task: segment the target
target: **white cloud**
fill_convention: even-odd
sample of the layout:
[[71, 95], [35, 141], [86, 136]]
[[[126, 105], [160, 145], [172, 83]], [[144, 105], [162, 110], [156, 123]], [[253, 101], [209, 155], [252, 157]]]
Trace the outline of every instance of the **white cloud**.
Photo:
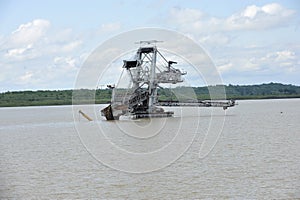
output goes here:
[[29, 52], [33, 50], [32, 44], [30, 44], [25, 47], [11, 49], [7, 50], [7, 53], [3, 56], [9, 59], [15, 59], [19, 60], [28, 59], [32, 59], [33, 57], [33, 55]]
[[[257, 69], [258, 68], [257, 64], [253, 64], [249, 59], [251, 59], [246, 55], [242, 55], [242, 52], [248, 53], [244, 46], [245, 45], [249, 46], [248, 41], [259, 40], [260, 36], [249, 38], [242, 36], [246, 31], [252, 31], [255, 33], [269, 29], [276, 28], [289, 25], [289, 21], [294, 15], [295, 11], [284, 7], [279, 4], [267, 4], [262, 6], [252, 5], [246, 7], [235, 13], [223, 18], [211, 16], [208, 15], [199, 10], [190, 8], [179, 8], [177, 7], [170, 9], [167, 21], [173, 25], [171, 26], [176, 26], [179, 31], [191, 36], [194, 40], [199, 42], [205, 49], [205, 50], [214, 54], [213, 56], [214, 60], [218, 62], [218, 57], [227, 52], [221, 52], [225, 46], [227, 50], [231, 49], [227, 47], [235, 43], [240, 48], [241, 56], [249, 58], [247, 59], [246, 64], [240, 63], [247, 66], [247, 70], [253, 68]], [[221, 68], [224, 72], [234, 68], [234, 66], [230, 68], [224, 66]], [[230, 55], [231, 57], [235, 57], [234, 55]], [[242, 40], [238, 37], [242, 37]]]
[[[265, 77], [279, 76], [277, 74], [285, 74], [286, 80], [288, 76], [295, 77], [295, 72], [299, 72], [300, 68], [297, 56], [300, 51], [299, 46], [292, 45], [295, 32], [287, 41], [283, 39], [283, 34], [288, 35], [289, 27], [295, 22], [296, 10], [289, 9], [278, 3], [271, 3], [260, 6], [256, 5], [250, 5], [243, 8], [236, 12], [224, 17], [218, 17], [209, 15], [197, 9], [189, 8], [171, 8], [167, 17], [167, 22], [178, 30], [191, 36], [194, 40], [199, 42], [211, 56], [220, 73], [226, 77], [231, 77], [227, 83], [231, 83], [237, 80], [248, 79], [248, 83], [259, 79], [258, 77], [266, 78], [266, 81], [270, 79]], [[283, 46], [287, 47], [290, 50], [278, 49]], [[270, 49], [276, 50], [270, 52]]]
[[55, 57], [53, 60], [55, 67], [55, 68], [60, 70], [60, 72], [67, 73], [78, 70], [80, 62], [78, 58], [70, 57], [72, 56], [68, 56], [66, 57]]
[[285, 9], [280, 5], [276, 3], [270, 3], [272, 4], [268, 4], [262, 7], [261, 10], [266, 13], [272, 15], [277, 15], [279, 14], [283, 16], [287, 16], [293, 13], [294, 12], [286, 9]]
[[6, 56], [12, 56], [12, 57], [20, 55], [24, 53], [27, 49], [28, 48], [19, 48], [15, 49], [12, 49], [7, 52]]
[[294, 10], [286, 9], [279, 4], [273, 3], [271, 4], [267, 4], [261, 7], [254, 5], [249, 6], [245, 8], [245, 9], [238, 13], [233, 14], [223, 21], [223, 29], [227, 31], [238, 30], [258, 30], [263, 29], [263, 30], [275, 27], [281, 26], [285, 26], [288, 21], [293, 15], [295, 12]]
[[264, 54], [263, 52], [243, 53], [246, 55], [243, 57], [239, 57], [239, 55], [232, 56], [229, 60], [225, 61], [218, 61], [222, 64], [217, 65], [218, 70], [223, 74], [230, 73], [244, 73], [244, 76], [247, 77], [248, 73], [259, 75], [260, 73], [267, 74], [271, 76], [275, 73], [281, 73], [288, 74], [298, 71], [300, 66], [295, 52], [288, 50], [282, 50], [280, 51], [271, 52]]
[[[47, 32], [50, 26], [50, 22], [47, 20], [41, 19], [37, 19], [30, 22], [21, 25], [14, 31], [10, 35], [4, 36], [2, 38], [0, 50], [4, 53], [0, 54], [0, 58], [3, 59], [3, 62], [19, 62], [23, 60], [31, 59], [36, 58], [39, 54], [39, 50], [35, 49], [38, 47], [42, 40], [46, 38]], [[46, 47], [43, 44], [42, 47]]]
[[[43, 84], [49, 84], [50, 80], [56, 80], [56, 82], [67, 82], [63, 77], [60, 81], [56, 78], [61, 77], [60, 73], [66, 73], [68, 78], [71, 73], [74, 79], [80, 62], [72, 60], [70, 57], [80, 56], [80, 48], [83, 42], [73, 33], [71, 29], [57, 30], [50, 29], [48, 20], [33, 20], [33, 21], [19, 26], [18, 28], [9, 35], [3, 37], [0, 54], [0, 59], [1, 61], [0, 66], [2, 70], [0, 78], [1, 80], [0, 84], [9, 88], [16, 84], [19, 87], [25, 83], [34, 85]], [[57, 64], [52, 59], [58, 56], [67, 58], [66, 59], [65, 63], [57, 67], [57, 70], [50, 69], [53, 65]], [[19, 39], [23, 33], [25, 37], [23, 41]], [[27, 36], [36, 31], [38, 33], [33, 36]], [[31, 77], [30, 75], [26, 72], [31, 72]], [[32, 81], [24, 81], [28, 79]], [[82, 58], [77, 59], [82, 61]], [[43, 79], [38, 78], [43, 76]]]
[[15, 45], [25, 45], [32, 44], [39, 40], [43, 37], [50, 26], [50, 22], [47, 20], [41, 19], [37, 19], [25, 24], [20, 25], [17, 30], [13, 31], [10, 37], [10, 42]]
[[34, 76], [33, 72], [27, 71], [28, 72], [24, 72], [26, 73], [17, 78], [16, 83], [19, 84], [23, 85], [26, 84], [30, 83], [32, 80], [33, 74]]
[[231, 62], [228, 62], [228, 63], [221, 65], [217, 66], [218, 71], [222, 73], [228, 71], [232, 69], [233, 65]]
[[206, 34], [200, 37], [199, 41], [201, 44], [205, 44], [207, 45], [216, 47], [217, 46], [222, 45], [222, 46], [227, 44], [231, 41], [231, 37], [223, 33], [212, 33], [210, 34]]
[[263, 29], [263, 30], [279, 26], [285, 26], [289, 19], [294, 15], [295, 11], [285, 8], [279, 4], [275, 3], [267, 4], [261, 7], [254, 5], [248, 6], [244, 9], [225, 18], [210, 17], [204, 14], [200, 11], [196, 9], [184, 8], [172, 8], [168, 17], [170, 22], [178, 26], [181, 31], [192, 31], [200, 33], [215, 32], [224, 31], [247, 30], [258, 30]]
[[[299, 47], [292, 48], [281, 43], [279, 47], [274, 44], [271, 47], [260, 41], [260, 31], [268, 29], [273, 33], [274, 28], [286, 26], [290, 24], [290, 19], [295, 16], [295, 10], [288, 9], [277, 3], [272, 3], [261, 6], [255, 5], [250, 5], [240, 10], [225, 17], [215, 17], [194, 8], [185, 8], [175, 7], [170, 9], [167, 17], [170, 26], [186, 34], [204, 46], [206, 51], [210, 53], [220, 72], [224, 74], [235, 73], [239, 73], [246, 76], [249, 72], [275, 71], [288, 73], [299, 69]], [[120, 22], [104, 23], [96, 29], [82, 33], [74, 32], [71, 28], [59, 29], [52, 25], [49, 20], [43, 19], [36, 19], [30, 22], [22, 24], [8, 35], [0, 35], [0, 67], [3, 69], [0, 75], [1, 85], [5, 82], [6, 86], [12, 84], [12, 77], [17, 77], [18, 83], [36, 84], [36, 88], [42, 84], [46, 88], [53, 83], [57, 83], [58, 87], [65, 87], [66, 82], [70, 83], [74, 81], [77, 72], [82, 63], [90, 54], [93, 48], [97, 47], [97, 42], [101, 42], [105, 38], [109, 38], [113, 32], [118, 32], [122, 28]], [[191, 60], [195, 59], [197, 63], [201, 62], [205, 63], [205, 59], [198, 55], [191, 55]], [[181, 48], [180, 42], [177, 41], [174, 48]], [[250, 48], [246, 48], [251, 44], [255, 44]], [[279, 49], [283, 46], [288, 49]], [[270, 52], [270, 48], [275, 51]], [[190, 52], [188, 48], [185, 51]], [[256, 33], [253, 37], [252, 33]]]
[[277, 57], [276, 60], [281, 61], [289, 60], [293, 60], [297, 57], [295, 57], [295, 52], [294, 52], [287, 50], [283, 50], [285, 51], [280, 51], [276, 52]]
[[261, 60], [259, 60], [261, 64], [269, 64], [271, 69], [273, 70], [277, 70], [285, 72], [293, 72], [297, 70], [298, 67], [298, 70], [300, 66], [299, 64], [299, 60], [296, 55], [296, 53], [290, 50], [281, 50], [283, 51], [279, 51], [268, 53], [264, 56], [259, 59]]
[[261, 58], [261, 61], [265, 61], [280, 62], [290, 60], [294, 60], [296, 59], [295, 52], [288, 50], [284, 50], [275, 52], [267, 53], [267, 55]]
[[30, 22], [22, 24], [9, 34], [1, 37], [0, 56], [0, 67], [2, 70], [0, 77], [1, 90], [10, 90], [14, 88], [21, 89], [25, 89], [54, 88], [71, 87], [76, 76], [78, 70], [85, 57], [80, 57], [84, 50], [81, 49], [83, 42], [84, 36], [76, 34], [70, 29], [58, 30], [50, 26], [50, 22], [47, 20], [37, 19]]
[[243, 11], [242, 12], [242, 16], [246, 17], [251, 18], [251, 19], [255, 17], [257, 13], [260, 9], [260, 8], [254, 5], [250, 6], [246, 7], [247, 8]]
[[77, 38], [71, 29], [58, 30], [50, 29], [50, 21], [43, 19], [36, 19], [32, 21], [21, 25], [14, 31], [10, 35], [2, 37], [2, 44], [0, 48], [2, 51], [6, 51], [6, 57], [18, 57], [19, 59], [24, 58], [34, 58], [40, 56], [59, 53], [67, 53], [71, 52], [75, 50], [83, 44], [82, 40]]
[[[58, 56], [49, 61], [47, 60], [43, 60], [40, 66], [35, 65], [24, 68], [25, 67], [17, 67], [13, 64], [10, 68], [10, 71], [8, 72], [10, 79], [6, 77], [0, 81], [5, 84], [10, 84], [10, 87], [15, 87], [19, 89], [53, 89], [66, 87], [73, 88], [73, 83], [81, 63], [80, 57], [73, 57], [69, 56], [65, 57], [61, 56], [61, 57]], [[4, 87], [0, 89], [5, 89]]]

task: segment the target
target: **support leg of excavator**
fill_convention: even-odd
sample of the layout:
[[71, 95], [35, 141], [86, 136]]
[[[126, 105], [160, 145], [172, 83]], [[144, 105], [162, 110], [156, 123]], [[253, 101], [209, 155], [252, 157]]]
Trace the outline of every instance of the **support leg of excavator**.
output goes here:
[[108, 120], [115, 120], [113, 115], [111, 105], [110, 105], [105, 108], [101, 110], [101, 114]]

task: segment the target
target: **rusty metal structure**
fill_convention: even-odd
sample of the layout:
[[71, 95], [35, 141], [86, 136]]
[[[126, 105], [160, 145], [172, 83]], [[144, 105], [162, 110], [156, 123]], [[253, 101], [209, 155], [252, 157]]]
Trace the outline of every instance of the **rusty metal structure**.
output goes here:
[[[110, 85], [109, 86], [112, 90], [112, 95], [111, 104], [105, 108], [101, 110], [101, 114], [106, 117], [107, 120], [118, 120], [120, 116], [125, 115], [131, 116], [133, 118], [168, 117], [173, 116], [174, 112], [170, 111], [166, 111], [160, 106], [182, 106], [205, 107], [220, 107], [226, 109], [235, 105], [235, 100], [217, 101], [212, 101], [208, 100], [202, 101], [183, 102], [173, 101], [158, 101], [158, 95], [157, 95], [159, 84], [175, 84], [183, 82], [183, 76], [188, 73], [178, 69], [176, 69], [173, 65], [178, 63], [174, 61], [168, 61], [157, 48], [155, 44], [161, 41], [151, 40], [153, 41], [139, 41], [140, 46], [135, 55], [134, 60], [123, 60], [123, 67], [126, 72], [130, 76], [131, 84], [130, 88], [116, 88]], [[158, 59], [164, 64], [157, 64]]]

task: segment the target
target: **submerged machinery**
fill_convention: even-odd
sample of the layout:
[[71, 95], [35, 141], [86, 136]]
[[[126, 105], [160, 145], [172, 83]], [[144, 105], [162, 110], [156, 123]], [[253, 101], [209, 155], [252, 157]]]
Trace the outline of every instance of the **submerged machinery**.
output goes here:
[[[223, 101], [209, 101], [211, 100], [192, 102], [164, 101], [162, 102], [158, 101], [158, 92], [159, 84], [169, 83], [170, 84], [175, 84], [183, 82], [183, 76], [188, 73], [178, 69], [176, 69], [173, 65], [178, 63], [174, 61], [169, 61], [159, 52], [155, 44], [159, 41], [152, 40], [154, 41], [140, 41], [141, 46], [137, 51], [133, 60], [123, 60], [123, 67], [130, 76], [131, 86], [128, 88], [116, 88], [112, 86], [108, 86], [112, 89], [112, 95], [111, 104], [105, 108], [101, 110], [101, 114], [106, 117], [107, 120], [118, 120], [121, 115], [128, 115], [134, 118], [165, 117], [169, 117], [173, 116], [174, 112], [165, 110], [158, 106], [173, 106], [216, 107], [220, 107], [226, 109], [235, 105], [235, 100]], [[158, 60], [164, 63], [161, 65], [157, 64]]]

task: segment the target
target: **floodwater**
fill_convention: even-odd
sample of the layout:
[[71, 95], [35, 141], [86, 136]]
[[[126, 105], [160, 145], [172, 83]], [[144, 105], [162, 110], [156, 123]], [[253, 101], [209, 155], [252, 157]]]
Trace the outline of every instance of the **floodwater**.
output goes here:
[[[224, 112], [221, 108], [212, 113], [210, 108], [169, 108], [175, 110], [175, 117], [164, 119], [122, 120], [118, 122], [109, 122], [102, 119], [97, 111], [104, 105], [82, 106], [61, 106], [0, 108], [0, 199], [300, 199], [300, 99], [286, 99], [284, 100], [256, 100], [238, 101], [239, 105]], [[79, 108], [95, 120], [90, 122], [78, 115]]]

